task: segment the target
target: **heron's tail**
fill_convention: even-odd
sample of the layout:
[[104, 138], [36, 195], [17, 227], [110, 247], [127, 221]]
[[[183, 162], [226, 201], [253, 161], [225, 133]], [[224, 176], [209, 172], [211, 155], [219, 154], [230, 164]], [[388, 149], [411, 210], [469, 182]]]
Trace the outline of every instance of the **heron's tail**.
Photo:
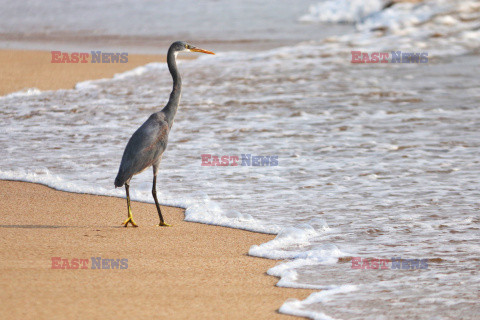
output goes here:
[[122, 187], [125, 183], [125, 179], [121, 176], [120, 171], [119, 173], [115, 179], [115, 183], [114, 181], [115, 187]]

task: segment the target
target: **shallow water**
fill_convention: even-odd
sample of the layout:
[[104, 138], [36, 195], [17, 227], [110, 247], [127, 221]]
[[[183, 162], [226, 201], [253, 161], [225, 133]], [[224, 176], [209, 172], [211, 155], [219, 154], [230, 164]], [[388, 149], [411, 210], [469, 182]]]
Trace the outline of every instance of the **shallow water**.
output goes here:
[[[280, 311], [319, 319], [340, 318], [363, 319], [474, 319], [478, 318], [480, 199], [479, 171], [480, 141], [479, 39], [478, 34], [479, 2], [431, 1], [424, 5], [400, 5], [368, 17], [358, 15], [357, 32], [259, 52], [225, 52], [178, 64], [185, 81], [182, 100], [162, 163], [158, 185], [159, 199], [163, 203], [187, 207], [186, 219], [278, 234], [274, 241], [250, 248], [250, 254], [288, 261], [268, 271], [281, 278], [278, 285], [323, 289], [304, 301], [286, 301]], [[0, 144], [7, 154], [0, 161], [0, 177], [39, 182], [64, 190], [123, 196], [123, 189], [114, 190], [113, 182], [126, 141], [149, 114], [160, 109], [171, 89], [171, 80], [164, 64], [151, 64], [111, 79], [80, 83], [76, 90], [18, 93], [0, 99], [2, 122]], [[429, 52], [427, 64], [352, 64], [350, 50], [379, 51]], [[406, 270], [352, 270], [352, 257], [387, 259], [428, 259], [428, 269]], [[278, 156], [278, 166], [202, 166], [201, 154]], [[131, 189], [134, 199], [151, 202], [151, 172], [147, 171], [133, 179]], [[338, 15], [316, 15], [317, 3], [309, 11], [307, 6], [297, 19], [314, 21], [335, 20]], [[356, 10], [339, 3], [338, 10]], [[372, 26], [382, 31], [369, 31]]]
[[33, 0], [18, 1], [0, 0], [0, 43], [3, 48], [20, 48], [48, 50], [118, 50], [139, 53], [164, 53], [172, 41], [179, 39], [212, 47], [218, 50], [255, 50], [294, 44], [298, 42], [321, 38], [326, 34], [336, 34], [348, 30], [352, 30], [352, 26], [333, 25], [328, 28], [320, 28], [298, 21], [298, 17], [307, 12], [309, 6], [315, 4], [317, 0], [305, 0], [294, 6], [290, 0], [265, 1], [261, 2], [252, 0], [206, 0], [202, 1], [188, 0], [175, 1], [171, 0], [156, 1], [108, 0], [92, 3], [56, 1], [52, 0], [43, 1]]

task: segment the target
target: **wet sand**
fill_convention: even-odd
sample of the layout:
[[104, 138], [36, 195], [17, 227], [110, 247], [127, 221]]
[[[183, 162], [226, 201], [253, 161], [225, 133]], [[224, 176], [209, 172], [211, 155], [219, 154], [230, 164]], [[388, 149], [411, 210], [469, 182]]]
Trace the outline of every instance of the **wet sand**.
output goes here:
[[[165, 220], [174, 227], [158, 227], [158, 216], [154, 205], [132, 202], [134, 218], [139, 228], [121, 228], [127, 213], [125, 199], [62, 192], [40, 185], [22, 182], [0, 181], [0, 192], [2, 199], [0, 218], [1, 245], [0, 258], [0, 310], [3, 319], [134, 319], [138, 318], [177, 319], [279, 319], [295, 318], [279, 314], [277, 310], [287, 298], [305, 299], [313, 291], [279, 288], [275, 286], [277, 279], [264, 273], [277, 262], [251, 257], [246, 254], [250, 246], [271, 240], [274, 236], [215, 226], [184, 222], [184, 209], [163, 206]], [[4, 94], [26, 88], [36, 87], [42, 89], [72, 88], [76, 82], [91, 79], [109, 77], [115, 74], [152, 61], [162, 61], [163, 56], [145, 55], [129, 56], [129, 63], [89, 66], [62, 64], [52, 66], [50, 52], [3, 50], [0, 55], [3, 60], [0, 70], [0, 93]], [[52, 269], [52, 257], [67, 259], [88, 259], [87, 269]], [[92, 257], [104, 259], [127, 259], [127, 269], [93, 269]]]

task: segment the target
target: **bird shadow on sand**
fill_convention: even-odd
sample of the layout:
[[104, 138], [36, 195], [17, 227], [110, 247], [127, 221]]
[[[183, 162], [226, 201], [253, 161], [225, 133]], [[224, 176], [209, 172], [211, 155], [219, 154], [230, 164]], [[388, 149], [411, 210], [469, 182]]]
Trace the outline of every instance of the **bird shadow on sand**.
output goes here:
[[[90, 228], [94, 227], [101, 228], [126, 228], [123, 226], [77, 226], [57, 225], [0, 225], [0, 228], [9, 228], [30, 229], [47, 229], [68, 228]], [[94, 230], [97, 231], [101, 231], [99, 230]]]

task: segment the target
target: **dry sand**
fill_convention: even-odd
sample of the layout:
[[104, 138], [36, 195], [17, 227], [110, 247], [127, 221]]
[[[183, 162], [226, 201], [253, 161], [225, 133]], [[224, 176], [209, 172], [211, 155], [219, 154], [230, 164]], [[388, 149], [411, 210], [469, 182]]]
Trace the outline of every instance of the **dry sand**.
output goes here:
[[[0, 255], [0, 314], [2, 319], [246, 319], [261, 319], [290, 318], [275, 311], [289, 298], [305, 299], [312, 291], [274, 287], [277, 279], [266, 275], [266, 270], [275, 265], [275, 261], [247, 256], [249, 246], [269, 241], [273, 236], [214, 226], [184, 222], [184, 209], [163, 206], [165, 220], [174, 227], [157, 227], [158, 217], [154, 204], [132, 202], [134, 218], [140, 228], [124, 228], [120, 226], [127, 213], [125, 199], [60, 192], [41, 185], [20, 182], [0, 181], [1, 208], [0, 213], [1, 248]], [[116, 73], [153, 61], [161, 61], [164, 57], [143, 55], [129, 56], [129, 63], [88, 66], [62, 64], [51, 65], [49, 52], [27, 51], [0, 51], [2, 62], [0, 70], [0, 93], [4, 94], [20, 89], [34, 87], [42, 89], [72, 88], [76, 82], [89, 79], [109, 77]], [[88, 269], [52, 269], [52, 256], [67, 259], [89, 259]], [[92, 269], [92, 256], [107, 259], [128, 259], [128, 269]]]
[[52, 57], [51, 52], [43, 51], [11, 50], [0, 50], [0, 95], [35, 87], [41, 90], [72, 89], [77, 82], [94, 79], [105, 78], [110, 78], [116, 73], [127, 71], [139, 66], [152, 62], [162, 62], [166, 61], [165, 57], [161, 55], [136, 55], [128, 54], [128, 63], [51, 63]]

